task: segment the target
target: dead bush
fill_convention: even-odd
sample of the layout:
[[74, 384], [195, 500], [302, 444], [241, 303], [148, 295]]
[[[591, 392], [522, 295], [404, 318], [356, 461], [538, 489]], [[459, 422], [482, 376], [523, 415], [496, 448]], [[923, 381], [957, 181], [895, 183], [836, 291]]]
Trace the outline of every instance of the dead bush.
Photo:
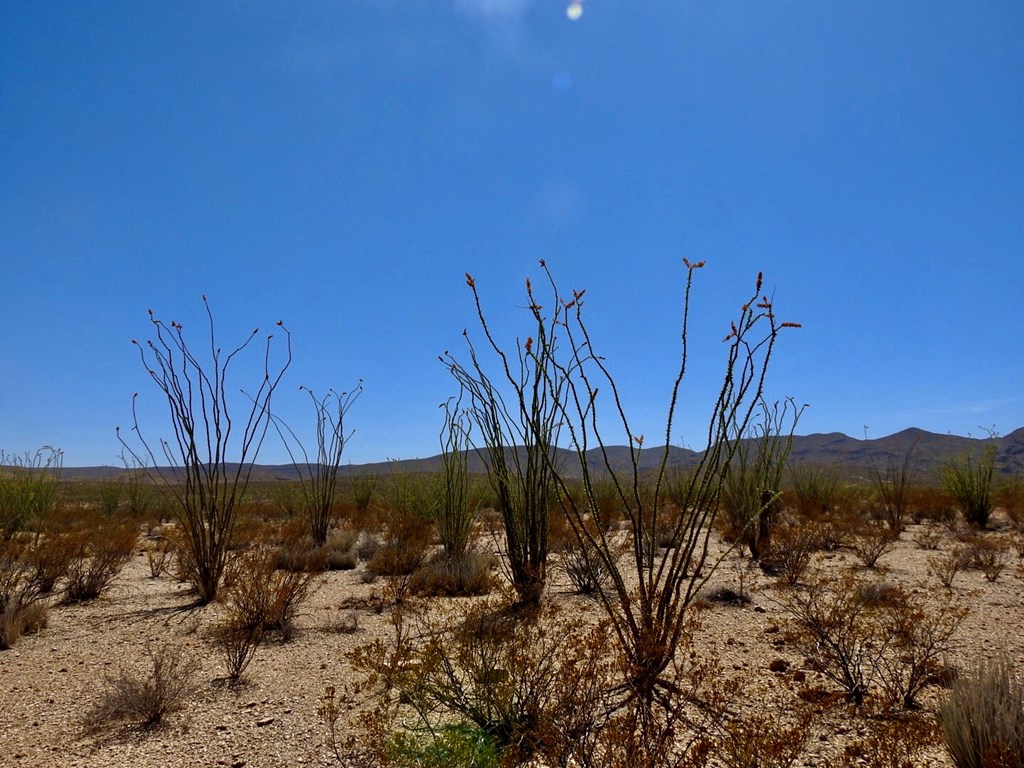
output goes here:
[[367, 569], [379, 576], [396, 576], [413, 574], [423, 563], [432, 540], [432, 527], [429, 520], [413, 514], [407, 515], [390, 515], [387, 525], [372, 556], [367, 564]]
[[767, 561], [787, 584], [794, 585], [801, 581], [809, 565], [817, 544], [818, 538], [816, 531], [808, 523], [786, 518], [777, 526], [773, 536], [771, 548]]
[[65, 576], [76, 555], [74, 538], [57, 532], [50, 532], [36, 536], [26, 549], [26, 555], [32, 567], [32, 579], [41, 594], [48, 594], [54, 591], [58, 581]]
[[197, 666], [180, 645], [167, 644], [156, 649], [147, 648], [146, 653], [149, 663], [149, 671], [144, 677], [123, 667], [116, 675], [106, 677], [106, 688], [84, 718], [87, 728], [99, 728], [117, 721], [134, 720], [143, 728], [150, 728], [160, 724], [167, 715], [183, 708], [195, 689]]
[[963, 536], [965, 556], [968, 567], [982, 571], [988, 581], [992, 582], [996, 581], [1008, 563], [1009, 557], [1009, 543], [1003, 539], [992, 535], [969, 533]]
[[[571, 765], [572, 753], [593, 748], [599, 720], [608, 702], [604, 680], [613, 668], [610, 638], [605, 630], [593, 631], [562, 619], [555, 604], [546, 604], [536, 611], [510, 612], [503, 596], [501, 600], [488, 599], [469, 608], [444, 609], [431, 615], [406, 605], [393, 610], [394, 642], [375, 641], [354, 651], [349, 660], [367, 676], [366, 683], [379, 692], [382, 705], [377, 714], [388, 713], [367, 731], [369, 747], [391, 742], [394, 734], [451, 722], [468, 724], [487, 734], [508, 764], [520, 764], [536, 757], [554, 765]], [[376, 754], [377, 763], [388, 756]]]
[[934, 525], [922, 525], [915, 533], [913, 538], [914, 542], [918, 548], [931, 551], [937, 550], [942, 542], [945, 538], [945, 531], [941, 527]]
[[157, 578], [167, 569], [168, 561], [174, 550], [173, 544], [166, 538], [162, 536], [146, 544], [145, 550], [151, 578]]

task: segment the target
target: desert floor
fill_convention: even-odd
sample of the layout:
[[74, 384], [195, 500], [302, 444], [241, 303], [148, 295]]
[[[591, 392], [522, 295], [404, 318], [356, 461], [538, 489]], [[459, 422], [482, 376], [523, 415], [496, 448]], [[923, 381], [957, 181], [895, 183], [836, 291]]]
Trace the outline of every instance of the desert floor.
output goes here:
[[[166, 575], [151, 579], [145, 554], [138, 552], [106, 595], [89, 604], [52, 607], [46, 629], [20, 639], [12, 649], [0, 653], [0, 766], [335, 766], [317, 710], [326, 685], [342, 686], [354, 677], [345, 659], [346, 651], [388, 632], [387, 614], [358, 604], [381, 592], [383, 582], [363, 583], [362, 569], [324, 573], [298, 619], [296, 636], [287, 643], [264, 643], [246, 673], [247, 683], [234, 688], [217, 681], [224, 673], [223, 662], [208, 633], [223, 607], [216, 605], [191, 610], [187, 589]], [[773, 597], [775, 580], [732, 553], [727, 556], [707, 586], [748, 590], [753, 601], [743, 606], [715, 603], [704, 613], [703, 626], [695, 641], [698, 650], [719, 658], [725, 671], [743, 675], [751, 701], [772, 711], [787, 705], [802, 684], [835, 687], [815, 672], [805, 670], [806, 681], [797, 683], [792, 673], [805, 665], [800, 650], [784, 640], [785, 615]], [[971, 610], [956, 634], [952, 664], [964, 664], [1003, 648], [1024, 659], [1024, 584], [1015, 554], [998, 580], [990, 584], [978, 570], [960, 572], [948, 593], [928, 571], [927, 558], [935, 553], [918, 548], [913, 541], [923, 526], [909, 525], [895, 549], [881, 558], [888, 579], [920, 586], [940, 600], [962, 599]], [[145, 731], [120, 724], [94, 732], [83, 727], [83, 715], [102, 693], [107, 677], [122, 668], [144, 669], [147, 648], [169, 642], [183, 645], [198, 669], [198, 690], [183, 711], [172, 714], [164, 725]], [[864, 731], [866, 722], [846, 708], [838, 709], [816, 724], [814, 734], [798, 766], [832, 766], [843, 745]], [[565, 579], [556, 574], [547, 599], [563, 601], [570, 611], [597, 618], [601, 610], [593, 600], [570, 594]], [[817, 554], [815, 565], [831, 573], [861, 567], [850, 552]], [[921, 765], [951, 766], [940, 747], [934, 748]], [[933, 686], [924, 695], [926, 708], [933, 709], [942, 692]], [[787, 672], [771, 672], [769, 664], [778, 658], [790, 662]], [[339, 629], [355, 613], [359, 630], [347, 634]], [[939, 551], [950, 549], [956, 542], [947, 534]]]

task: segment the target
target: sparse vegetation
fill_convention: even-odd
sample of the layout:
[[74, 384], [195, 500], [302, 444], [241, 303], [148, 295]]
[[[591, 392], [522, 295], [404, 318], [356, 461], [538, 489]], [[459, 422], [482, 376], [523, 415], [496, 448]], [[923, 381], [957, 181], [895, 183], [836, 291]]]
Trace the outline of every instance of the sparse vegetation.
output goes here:
[[945, 489], [955, 501], [967, 523], [980, 529], [986, 528], [994, 506], [993, 489], [996, 449], [989, 445], [978, 458], [968, 454], [958, 459], [953, 459], [946, 464], [942, 472], [942, 482]]

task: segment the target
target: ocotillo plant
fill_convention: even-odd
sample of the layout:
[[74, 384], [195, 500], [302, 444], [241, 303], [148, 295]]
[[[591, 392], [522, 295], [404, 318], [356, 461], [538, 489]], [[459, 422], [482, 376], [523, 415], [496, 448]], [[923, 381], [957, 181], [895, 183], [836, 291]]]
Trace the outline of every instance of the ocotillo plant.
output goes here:
[[[159, 452], [165, 464], [162, 468], [153, 449], [140, 428], [136, 406], [138, 393], [133, 398], [133, 427], [142, 449], [133, 449], [118, 432], [118, 439], [136, 462], [158, 477], [173, 496], [186, 547], [178, 555], [203, 604], [215, 599], [227, 559], [228, 547], [234, 526], [237, 501], [244, 492], [271, 419], [271, 399], [292, 359], [289, 331], [279, 322], [286, 339], [286, 360], [272, 370], [270, 358], [272, 334], [267, 336], [263, 359], [263, 377], [241, 420], [232, 417], [227, 394], [228, 373], [232, 363], [260, 333], [258, 328], [225, 357], [216, 341], [214, 319], [204, 294], [203, 301], [209, 324], [209, 359], [201, 359], [185, 340], [182, 323], [172, 321], [168, 325], [149, 313], [155, 337], [142, 344], [134, 339], [142, 364], [168, 405], [173, 439], [159, 439]], [[235, 440], [236, 425], [241, 428], [241, 435]]]

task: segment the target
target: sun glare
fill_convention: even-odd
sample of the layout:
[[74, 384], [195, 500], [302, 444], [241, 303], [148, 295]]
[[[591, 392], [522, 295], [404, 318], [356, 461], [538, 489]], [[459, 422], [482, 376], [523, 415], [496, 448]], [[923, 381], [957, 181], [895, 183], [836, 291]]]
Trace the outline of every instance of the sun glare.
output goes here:
[[575, 0], [569, 4], [566, 10], [566, 14], [569, 19], [575, 21], [581, 18], [583, 11], [583, 6], [581, 0]]

